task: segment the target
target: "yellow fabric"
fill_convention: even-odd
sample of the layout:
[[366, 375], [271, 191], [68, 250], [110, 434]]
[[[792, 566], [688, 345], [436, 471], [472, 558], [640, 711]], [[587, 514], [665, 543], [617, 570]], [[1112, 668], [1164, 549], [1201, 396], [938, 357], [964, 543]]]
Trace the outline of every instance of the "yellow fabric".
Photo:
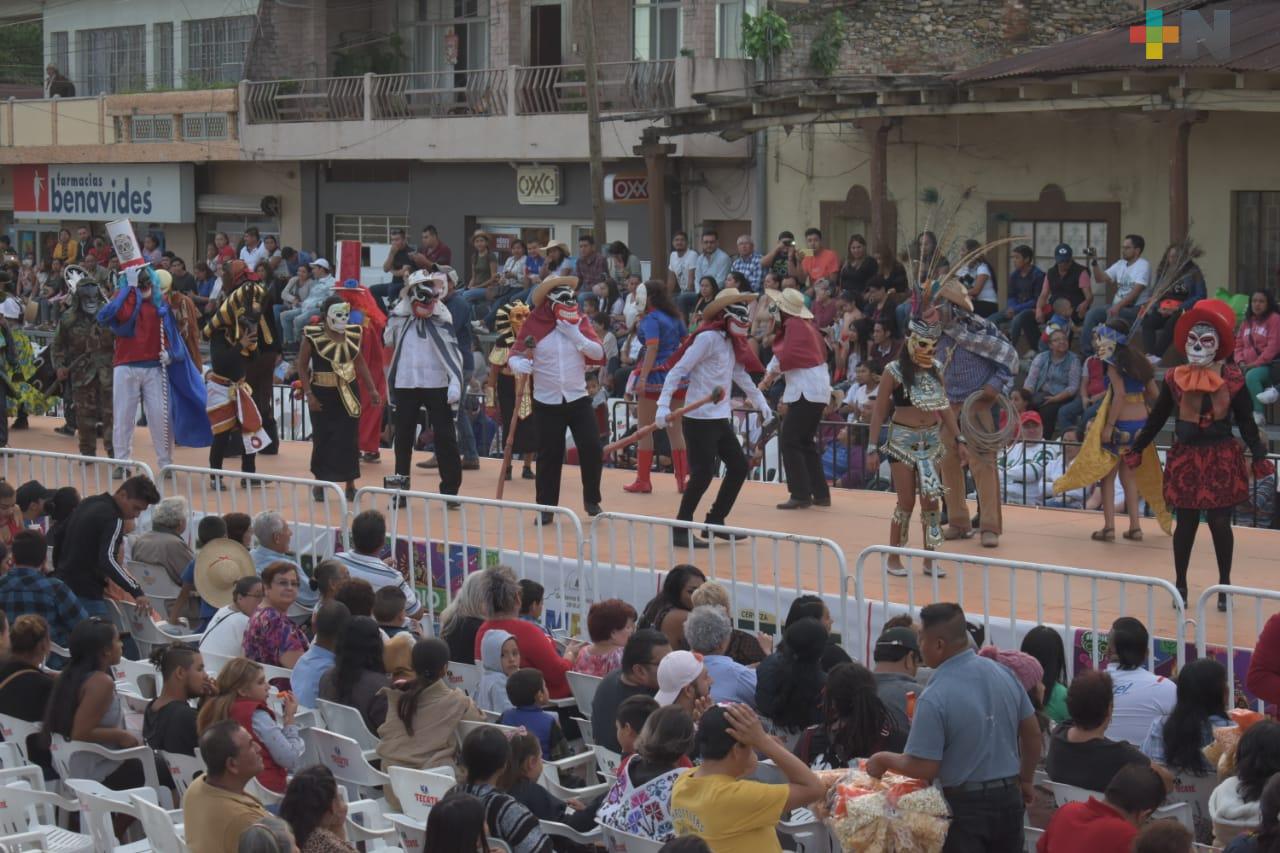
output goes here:
[[238, 848], [240, 836], [251, 826], [267, 814], [259, 802], [249, 794], [238, 794], [209, 785], [203, 776], [192, 783], [183, 799], [183, 815], [186, 840], [192, 853], [234, 853]]
[[[1086, 488], [1100, 481], [1119, 462], [1119, 457], [1102, 446], [1101, 433], [1107, 421], [1113, 397], [1113, 390], [1109, 387], [1085, 436], [1079, 453], [1063, 475], [1054, 482], [1053, 491], [1056, 496], [1077, 489]], [[1146, 500], [1156, 514], [1161, 529], [1167, 534], [1172, 533], [1172, 518], [1163, 498], [1163, 473], [1155, 447], [1149, 444], [1143, 452], [1141, 463], [1135, 471], [1139, 495]]]
[[715, 853], [782, 853], [775, 829], [786, 806], [789, 790], [787, 785], [736, 779], [727, 775], [696, 776], [693, 770], [676, 779], [671, 794], [671, 814], [677, 836], [696, 835], [704, 839]]

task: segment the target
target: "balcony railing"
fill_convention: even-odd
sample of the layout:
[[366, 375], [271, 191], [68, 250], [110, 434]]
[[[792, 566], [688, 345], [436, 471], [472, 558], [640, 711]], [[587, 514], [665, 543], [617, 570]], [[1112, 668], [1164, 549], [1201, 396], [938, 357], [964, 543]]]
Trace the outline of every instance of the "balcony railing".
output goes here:
[[[254, 82], [243, 84], [243, 107], [248, 124], [334, 121], [389, 120], [426, 117], [501, 116], [514, 115], [586, 113], [585, 67], [572, 65], [468, 70]], [[599, 70], [602, 112], [674, 107], [675, 96], [675, 62], [669, 61], [601, 63]]]
[[[0, 148], [80, 146], [198, 142], [234, 142], [237, 132], [237, 103], [234, 89], [196, 92], [149, 92], [124, 95], [104, 95], [88, 98], [49, 98], [0, 101]], [[224, 146], [219, 146], [220, 157], [228, 154]]]

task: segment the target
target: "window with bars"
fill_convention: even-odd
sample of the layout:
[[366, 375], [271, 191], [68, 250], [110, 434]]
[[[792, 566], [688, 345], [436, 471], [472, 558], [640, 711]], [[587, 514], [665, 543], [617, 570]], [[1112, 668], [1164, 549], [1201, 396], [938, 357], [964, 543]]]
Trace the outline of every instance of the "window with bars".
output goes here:
[[50, 61], [62, 74], [70, 76], [69, 58], [70, 48], [68, 32], [63, 31], [50, 33]]
[[183, 23], [186, 48], [185, 78], [188, 86], [221, 83], [236, 83], [243, 75], [243, 67], [257, 19], [252, 15], [187, 21]]
[[87, 96], [145, 90], [146, 84], [145, 25], [84, 30], [77, 31], [77, 50], [80, 60], [78, 93]]
[[681, 29], [683, 12], [679, 0], [634, 0], [633, 6], [634, 38], [634, 56], [636, 60], [649, 61], [677, 58], [681, 45]]
[[1235, 256], [1233, 285], [1236, 292], [1249, 292], [1255, 289], [1274, 290], [1280, 282], [1280, 191], [1238, 191], [1234, 194], [1234, 234]]
[[1099, 256], [1105, 258], [1107, 249], [1108, 223], [1104, 221], [1074, 221], [1038, 220], [1034, 221], [1015, 221], [1010, 223], [1009, 236], [1026, 236], [1025, 244], [1032, 246], [1035, 255], [1034, 262], [1041, 270], [1046, 270], [1055, 263], [1055, 249], [1062, 242], [1072, 247], [1076, 260], [1085, 265], [1084, 248], [1091, 246], [1098, 250]]
[[408, 217], [389, 215], [359, 215], [333, 214], [330, 218], [330, 227], [334, 243], [345, 240], [356, 240], [364, 244], [390, 244], [393, 230], [403, 230], [408, 233]]
[[152, 24], [152, 36], [154, 77], [153, 86], [157, 88], [172, 88], [174, 84], [174, 26], [172, 22], [164, 22]]

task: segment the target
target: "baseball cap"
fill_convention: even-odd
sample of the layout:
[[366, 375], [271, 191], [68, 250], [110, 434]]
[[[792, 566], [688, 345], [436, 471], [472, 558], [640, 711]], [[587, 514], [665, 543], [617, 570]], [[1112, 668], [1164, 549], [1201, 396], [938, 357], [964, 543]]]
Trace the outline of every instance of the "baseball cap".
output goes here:
[[1043, 420], [1039, 413], [1034, 411], [1024, 411], [1020, 418], [1020, 423], [1023, 425], [1032, 422], [1043, 426]]
[[32, 480], [22, 484], [16, 491], [16, 505], [21, 508], [26, 507], [35, 502], [43, 502], [51, 500], [55, 493], [37, 481]]
[[877, 640], [873, 652], [873, 656], [876, 661], [885, 660], [900, 660], [902, 655], [898, 650], [912, 651], [919, 655], [919, 648], [917, 634], [913, 629], [905, 627], [896, 627], [886, 630]]
[[654, 698], [661, 707], [672, 704], [683, 689], [697, 679], [705, 668], [700, 654], [682, 650], [672, 652], [663, 657], [658, 667], [657, 676], [659, 689]]
[[1060, 243], [1055, 250], [1055, 261], [1059, 262], [1070, 261], [1073, 257], [1073, 252], [1071, 246], [1065, 243]]
[[986, 646], [979, 650], [979, 655], [992, 660], [1006, 667], [1015, 677], [1024, 689], [1030, 691], [1036, 684], [1041, 682], [1044, 674], [1043, 668], [1037, 659], [1029, 654], [1016, 650], [1002, 650], [992, 646]]
[[323, 258], [318, 258], [311, 262], [310, 266], [320, 267], [327, 272], [331, 269], [329, 262]]

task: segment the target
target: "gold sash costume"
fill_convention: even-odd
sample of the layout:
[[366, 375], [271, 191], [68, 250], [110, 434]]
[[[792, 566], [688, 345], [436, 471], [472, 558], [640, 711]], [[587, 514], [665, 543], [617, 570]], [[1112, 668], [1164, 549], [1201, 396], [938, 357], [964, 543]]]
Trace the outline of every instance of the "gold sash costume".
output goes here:
[[361, 413], [359, 397], [353, 386], [357, 379], [356, 360], [360, 354], [360, 347], [363, 329], [359, 325], [350, 324], [346, 327], [343, 339], [337, 342], [328, 336], [323, 325], [306, 325], [304, 332], [316, 354], [330, 364], [332, 371], [312, 371], [311, 380], [312, 386], [337, 388], [347, 413], [352, 417], [358, 418]]
[[[507, 365], [511, 348], [514, 344], [525, 321], [529, 315], [531, 309], [522, 301], [516, 300], [498, 309], [494, 327], [498, 337], [489, 355], [489, 363], [500, 368], [504, 374], [514, 375]], [[523, 420], [532, 413], [532, 395], [531, 382], [526, 382], [520, 398], [517, 402], [518, 419]], [[496, 400], [488, 398], [495, 394], [493, 386], [486, 387], [486, 405], [492, 407], [496, 406]]]

